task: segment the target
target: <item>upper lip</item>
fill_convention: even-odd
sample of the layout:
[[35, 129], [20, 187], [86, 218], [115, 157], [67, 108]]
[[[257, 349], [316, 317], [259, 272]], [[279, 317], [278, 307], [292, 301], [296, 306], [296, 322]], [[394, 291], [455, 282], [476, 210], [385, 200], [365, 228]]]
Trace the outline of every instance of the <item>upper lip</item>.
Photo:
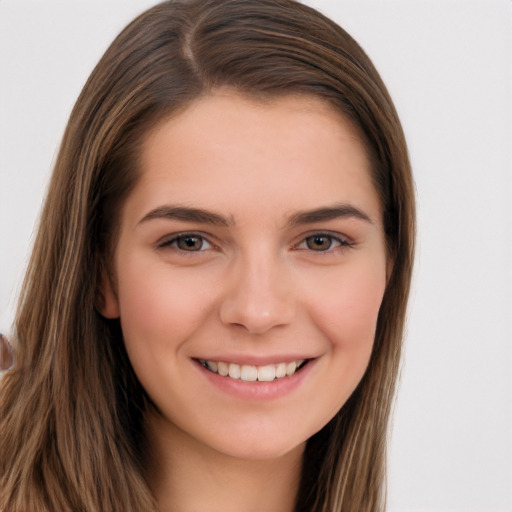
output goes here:
[[314, 359], [314, 357], [301, 354], [286, 354], [265, 356], [242, 354], [220, 354], [218, 355], [213, 355], [197, 357], [193, 357], [195, 360], [223, 362], [228, 363], [233, 363], [241, 365], [245, 365], [262, 366], [274, 364], [285, 363], [301, 360], [305, 360]]

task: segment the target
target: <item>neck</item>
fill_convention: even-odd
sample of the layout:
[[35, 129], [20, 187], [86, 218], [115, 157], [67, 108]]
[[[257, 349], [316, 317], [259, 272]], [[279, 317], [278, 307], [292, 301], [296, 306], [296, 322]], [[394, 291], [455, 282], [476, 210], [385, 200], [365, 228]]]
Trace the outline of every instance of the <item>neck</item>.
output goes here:
[[221, 453], [198, 442], [176, 427], [161, 418], [153, 417], [148, 420], [148, 432], [150, 460], [148, 462], [148, 481], [156, 500], [159, 512], [195, 512], [206, 509], [210, 512], [293, 512], [300, 479], [303, 449], [302, 445], [287, 453], [275, 458], [263, 460], [245, 460]]

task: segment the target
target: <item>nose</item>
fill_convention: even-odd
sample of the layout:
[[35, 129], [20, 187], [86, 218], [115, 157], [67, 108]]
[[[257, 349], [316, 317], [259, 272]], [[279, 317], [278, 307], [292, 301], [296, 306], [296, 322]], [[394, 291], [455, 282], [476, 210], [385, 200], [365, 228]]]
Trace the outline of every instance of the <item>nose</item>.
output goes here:
[[248, 261], [240, 262], [232, 268], [227, 291], [224, 295], [220, 309], [220, 317], [223, 324], [231, 326], [238, 326], [253, 334], [262, 334], [275, 327], [289, 325], [295, 316], [295, 304], [292, 287], [288, 285], [285, 274], [276, 262], [264, 257], [253, 257]]

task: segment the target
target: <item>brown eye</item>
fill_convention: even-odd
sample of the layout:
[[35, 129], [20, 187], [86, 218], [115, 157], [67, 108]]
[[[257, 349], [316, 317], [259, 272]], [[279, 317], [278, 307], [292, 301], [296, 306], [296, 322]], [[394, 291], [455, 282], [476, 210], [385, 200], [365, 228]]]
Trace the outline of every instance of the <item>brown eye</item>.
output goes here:
[[324, 235], [317, 235], [306, 238], [306, 244], [308, 249], [315, 251], [325, 251], [331, 248], [333, 241], [332, 237]]
[[204, 240], [202, 237], [193, 235], [184, 235], [176, 238], [176, 245], [180, 250], [187, 251], [199, 251], [203, 248]]

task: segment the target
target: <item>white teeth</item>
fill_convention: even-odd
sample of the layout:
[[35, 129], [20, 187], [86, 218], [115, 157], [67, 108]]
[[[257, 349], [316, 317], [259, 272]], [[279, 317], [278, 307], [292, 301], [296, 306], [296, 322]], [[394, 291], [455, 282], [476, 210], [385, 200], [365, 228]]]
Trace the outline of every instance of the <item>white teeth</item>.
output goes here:
[[243, 365], [241, 368], [241, 377], [240, 375], [241, 380], [248, 381], [256, 381], [258, 378], [258, 370], [256, 366], [248, 365]]
[[261, 381], [270, 382], [274, 380], [276, 376], [276, 371], [274, 366], [272, 365], [266, 365], [268, 366], [263, 366], [258, 368], [258, 381]]
[[224, 377], [228, 376], [233, 379], [251, 382], [257, 381], [264, 382], [271, 382], [278, 379], [293, 375], [303, 364], [306, 360], [299, 360], [286, 363], [285, 362], [261, 366], [247, 365], [240, 365], [236, 363], [228, 363], [220, 361], [200, 360], [201, 364], [207, 369]]
[[229, 376], [234, 379], [239, 379], [241, 374], [241, 370], [240, 365], [233, 363], [232, 362], [229, 366]]
[[[227, 363], [222, 362], [218, 362], [217, 364], [218, 368], [218, 374], [222, 376], [227, 376], [229, 372], [229, 367]], [[209, 363], [210, 362], [206, 363], [209, 364]]]
[[218, 366], [217, 362], [213, 361], [209, 361], [206, 363], [208, 367], [211, 371], [216, 372], [218, 371]]
[[286, 369], [286, 373], [288, 376], [294, 374], [297, 366], [296, 362], [291, 362], [287, 364]]
[[286, 372], [287, 364], [285, 363], [281, 363], [276, 366], [276, 378], [282, 378], [286, 376]]

